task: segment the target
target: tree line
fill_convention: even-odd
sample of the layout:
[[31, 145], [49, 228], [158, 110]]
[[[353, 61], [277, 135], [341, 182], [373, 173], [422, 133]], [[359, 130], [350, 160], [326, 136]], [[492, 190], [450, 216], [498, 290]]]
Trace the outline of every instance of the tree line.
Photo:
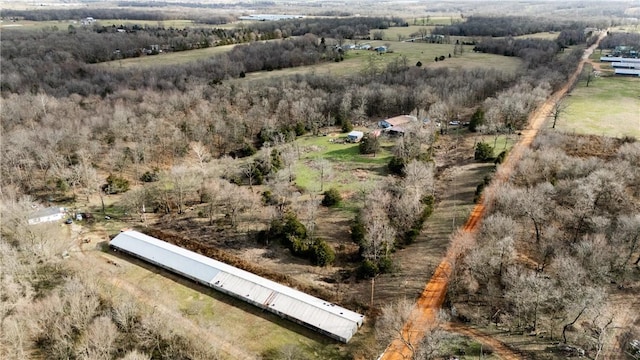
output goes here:
[[511, 181], [497, 189], [495, 202], [486, 206], [490, 209], [479, 230], [476, 245], [457, 259], [449, 293], [453, 305], [462, 317], [480, 324], [496, 323], [514, 333], [531, 333], [581, 347], [593, 358], [602, 350], [604, 340], [617, 310], [604, 302], [606, 295], [612, 291], [611, 283], [623, 289], [633, 275], [640, 247], [640, 214], [637, 207], [640, 197], [638, 165], [640, 158], [640, 143], [628, 140], [569, 135], [547, 132], [537, 137], [531, 149], [517, 166]]
[[469, 16], [466, 21], [444, 26], [436, 26], [431, 33], [435, 34], [455, 36], [489, 36], [493, 37], [516, 36], [544, 32], [568, 30], [582, 30], [589, 25], [587, 22], [581, 21], [515, 16], [496, 17], [482, 16]]
[[373, 29], [387, 29], [391, 27], [408, 26], [408, 23], [404, 19], [397, 17], [350, 17], [348, 18], [327, 18], [323, 19], [313, 18], [307, 18], [286, 20], [265, 22], [258, 22], [246, 25], [248, 28], [262, 33], [281, 32], [283, 37], [294, 36], [300, 36], [310, 33], [323, 37], [341, 37], [347, 39], [361, 38], [369, 36], [369, 31]]
[[32, 21], [49, 21], [78, 20], [90, 17], [97, 19], [128, 19], [152, 21], [162, 21], [179, 19], [183, 17], [164, 11], [144, 11], [132, 9], [104, 8], [89, 9], [87, 8], [71, 8], [69, 9], [41, 9], [35, 10], [3, 9], [2, 17], [7, 18], [20, 18]]
[[605, 38], [600, 42], [599, 47], [601, 49], [613, 49], [618, 46], [628, 46], [632, 47], [636, 49], [636, 51], [640, 51], [640, 34], [636, 33], [626, 32], [628, 33], [614, 32], [609, 32]]

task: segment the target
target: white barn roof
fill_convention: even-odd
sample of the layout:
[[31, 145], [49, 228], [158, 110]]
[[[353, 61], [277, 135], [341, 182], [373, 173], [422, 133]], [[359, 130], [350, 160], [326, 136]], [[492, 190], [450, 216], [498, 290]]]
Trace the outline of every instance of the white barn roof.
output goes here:
[[119, 234], [109, 243], [113, 247], [192, 279], [225, 293], [282, 316], [343, 342], [348, 342], [362, 324], [364, 316], [326, 301], [229, 265], [138, 232], [129, 230]]
[[640, 76], [640, 69], [629, 69], [619, 68], [615, 68], [615, 71], [614, 69], [615, 74], [624, 75], [635, 75]]
[[602, 62], [627, 62], [636, 63], [640, 62], [640, 59], [634, 58], [620, 57], [604, 56], [600, 58], [601, 63]]

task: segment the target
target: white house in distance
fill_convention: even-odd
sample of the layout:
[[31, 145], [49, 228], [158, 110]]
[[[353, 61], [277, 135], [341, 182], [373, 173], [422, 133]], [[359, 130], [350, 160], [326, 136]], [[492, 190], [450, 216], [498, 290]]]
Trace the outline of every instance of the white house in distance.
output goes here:
[[58, 221], [63, 219], [65, 215], [65, 209], [60, 207], [48, 207], [39, 210], [30, 215], [28, 219], [28, 224], [33, 225], [42, 223]]

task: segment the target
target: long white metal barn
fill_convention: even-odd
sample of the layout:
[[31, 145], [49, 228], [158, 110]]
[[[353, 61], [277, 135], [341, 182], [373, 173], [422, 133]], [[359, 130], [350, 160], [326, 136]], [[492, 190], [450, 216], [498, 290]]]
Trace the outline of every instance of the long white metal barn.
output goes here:
[[334, 304], [248, 272], [133, 230], [120, 232], [110, 243], [111, 247], [132, 255], [208, 286], [317, 331], [342, 342], [348, 342], [362, 324], [365, 316]]

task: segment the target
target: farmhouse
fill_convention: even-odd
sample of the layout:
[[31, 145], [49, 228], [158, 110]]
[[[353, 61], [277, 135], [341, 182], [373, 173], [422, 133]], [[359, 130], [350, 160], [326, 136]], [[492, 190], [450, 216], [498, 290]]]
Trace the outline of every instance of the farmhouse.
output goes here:
[[58, 207], [48, 207], [39, 210], [29, 216], [28, 220], [28, 224], [33, 225], [42, 223], [58, 221], [63, 219], [65, 215], [65, 209]]
[[403, 135], [406, 130], [406, 125], [407, 125], [413, 122], [417, 122], [417, 118], [415, 116], [405, 115], [402, 115], [380, 121], [378, 124], [383, 130], [383, 131], [391, 135]]
[[347, 140], [345, 141], [352, 143], [356, 143], [361, 141], [364, 135], [364, 133], [360, 131], [351, 131], [351, 132], [347, 134]]
[[380, 121], [378, 124], [381, 128], [387, 129], [393, 127], [401, 126], [409, 123], [417, 121], [417, 118], [413, 116], [409, 115], [400, 115], [395, 117], [389, 118], [385, 120]]
[[127, 230], [117, 235], [110, 243], [111, 247], [181, 275], [231, 296], [283, 317], [345, 343], [349, 341], [363, 323], [364, 316], [347, 309], [237, 268], [135, 231]]

